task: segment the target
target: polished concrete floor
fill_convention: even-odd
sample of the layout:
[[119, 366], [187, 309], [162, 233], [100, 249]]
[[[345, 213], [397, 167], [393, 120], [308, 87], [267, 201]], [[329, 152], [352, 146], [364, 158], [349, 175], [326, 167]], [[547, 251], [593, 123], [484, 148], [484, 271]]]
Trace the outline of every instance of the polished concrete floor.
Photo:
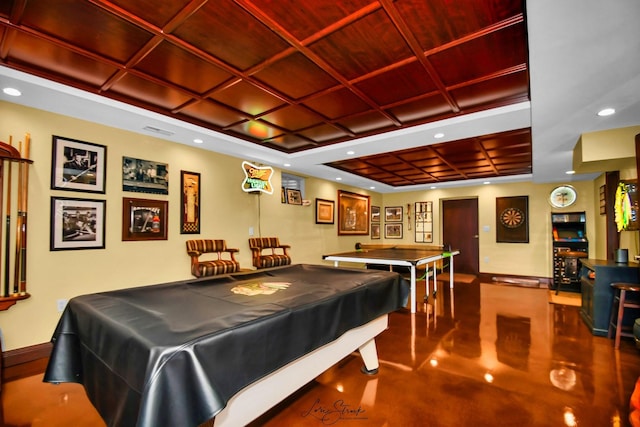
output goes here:
[[[359, 372], [362, 364], [357, 354], [349, 356], [253, 424], [271, 426], [470, 426], [629, 426], [629, 399], [640, 372], [640, 354], [631, 340], [624, 339], [619, 350], [614, 350], [611, 339], [592, 336], [580, 319], [578, 307], [550, 303], [548, 290], [480, 283], [456, 283], [453, 293], [442, 285], [435, 299], [432, 293], [426, 305], [419, 296], [419, 312], [413, 315], [407, 310], [401, 310], [390, 315], [390, 327], [377, 338], [378, 354], [381, 366], [377, 375], [368, 376]], [[3, 386], [2, 397], [5, 426], [100, 426], [104, 425], [86, 398], [81, 387], [73, 384], [54, 385], [41, 383], [41, 375], [11, 382]]]

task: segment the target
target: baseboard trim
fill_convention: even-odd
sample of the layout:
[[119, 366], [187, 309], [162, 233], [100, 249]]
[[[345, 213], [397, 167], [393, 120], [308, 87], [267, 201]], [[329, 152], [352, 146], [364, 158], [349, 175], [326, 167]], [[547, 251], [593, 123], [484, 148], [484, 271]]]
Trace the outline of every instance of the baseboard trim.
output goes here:
[[529, 276], [524, 276], [508, 274], [484, 273], [480, 273], [480, 279], [482, 283], [494, 283], [493, 277], [508, 277], [510, 278], [521, 279], [526, 282], [531, 281], [537, 281], [539, 285], [537, 287], [546, 289], [550, 287], [550, 282], [551, 282], [549, 278]]
[[51, 353], [52, 347], [52, 343], [43, 343], [22, 348], [7, 351], [2, 353], [2, 383], [42, 373], [44, 373]]

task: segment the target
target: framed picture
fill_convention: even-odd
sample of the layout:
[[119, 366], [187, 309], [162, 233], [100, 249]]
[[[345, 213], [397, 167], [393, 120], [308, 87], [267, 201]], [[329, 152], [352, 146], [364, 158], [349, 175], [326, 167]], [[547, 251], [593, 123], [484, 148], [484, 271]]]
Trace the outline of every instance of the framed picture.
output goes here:
[[57, 197], [51, 197], [50, 251], [65, 250], [90, 249], [105, 249], [105, 212], [106, 200], [77, 199]]
[[371, 221], [372, 223], [376, 223], [380, 222], [380, 207], [378, 206], [371, 206]]
[[500, 197], [496, 198], [496, 241], [499, 243], [529, 243], [528, 214], [528, 196], [516, 196], [514, 197]]
[[106, 172], [106, 146], [53, 135], [52, 140], [52, 147], [51, 189], [99, 193], [105, 194]]
[[415, 243], [433, 243], [433, 209], [431, 200], [424, 202], [415, 202]]
[[200, 234], [200, 173], [184, 171], [181, 171], [181, 186], [182, 190], [181, 201], [181, 234]]
[[334, 224], [334, 209], [335, 203], [333, 200], [329, 200], [316, 198], [316, 224]]
[[605, 190], [606, 192], [606, 187], [607, 186], [603, 185], [599, 187], [599, 211], [600, 215], [605, 215], [606, 213], [606, 195]]
[[387, 223], [389, 224], [385, 224], [385, 238], [394, 239], [402, 239], [403, 235], [403, 224], [401, 223]]
[[286, 189], [286, 191], [287, 203], [295, 205], [302, 205], [302, 200], [301, 191], [297, 189]]
[[380, 223], [372, 223], [371, 226], [371, 239], [380, 239], [381, 233], [380, 235], [380, 230], [381, 226]]
[[369, 222], [370, 200], [369, 196], [338, 190], [338, 235], [369, 235]]
[[137, 192], [155, 194], [168, 194], [168, 165], [163, 163], [152, 161], [133, 158], [123, 156], [122, 170], [123, 172], [123, 191]]
[[393, 207], [385, 207], [385, 222], [402, 222], [403, 218], [403, 208], [400, 206], [395, 206]]
[[128, 198], [124, 197], [122, 205], [122, 241], [129, 241], [152, 240], [167, 240], [168, 208], [168, 201]]

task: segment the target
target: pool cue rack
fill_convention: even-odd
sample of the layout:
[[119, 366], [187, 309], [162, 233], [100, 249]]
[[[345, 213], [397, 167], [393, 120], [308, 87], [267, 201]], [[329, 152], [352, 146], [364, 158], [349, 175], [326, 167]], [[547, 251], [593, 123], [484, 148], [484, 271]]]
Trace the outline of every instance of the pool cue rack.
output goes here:
[[[19, 301], [31, 297], [27, 291], [26, 276], [26, 251], [28, 183], [28, 174], [29, 166], [33, 163], [29, 158], [30, 136], [27, 132], [25, 136], [24, 146], [20, 141], [18, 149], [13, 146], [10, 138], [9, 144], [0, 141], [0, 209], [6, 208], [6, 228], [0, 225], [0, 261], [3, 266], [0, 270], [5, 274], [0, 277], [0, 312], [8, 309]], [[12, 211], [11, 206], [12, 202], [11, 195], [12, 189], [16, 191], [17, 197], [17, 206], [16, 211]], [[14, 242], [11, 237], [12, 217], [16, 217], [16, 234]], [[12, 253], [13, 253], [14, 279], [13, 286], [10, 282]], [[16, 180], [12, 180], [14, 172], [11, 167], [17, 163]]]

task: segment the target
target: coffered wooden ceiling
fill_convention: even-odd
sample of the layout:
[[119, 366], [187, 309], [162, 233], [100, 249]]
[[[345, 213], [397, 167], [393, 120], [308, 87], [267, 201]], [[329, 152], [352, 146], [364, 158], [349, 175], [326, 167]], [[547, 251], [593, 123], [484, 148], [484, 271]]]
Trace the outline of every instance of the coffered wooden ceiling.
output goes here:
[[[143, 108], [286, 153], [293, 153], [530, 100], [527, 35], [523, 0], [389, 0], [299, 1], [247, 0], [5, 0], [0, 3], [0, 62], [5, 66]], [[333, 167], [397, 186], [419, 183], [531, 173], [531, 129], [522, 130], [396, 152], [390, 143], [389, 153], [331, 163]]]

